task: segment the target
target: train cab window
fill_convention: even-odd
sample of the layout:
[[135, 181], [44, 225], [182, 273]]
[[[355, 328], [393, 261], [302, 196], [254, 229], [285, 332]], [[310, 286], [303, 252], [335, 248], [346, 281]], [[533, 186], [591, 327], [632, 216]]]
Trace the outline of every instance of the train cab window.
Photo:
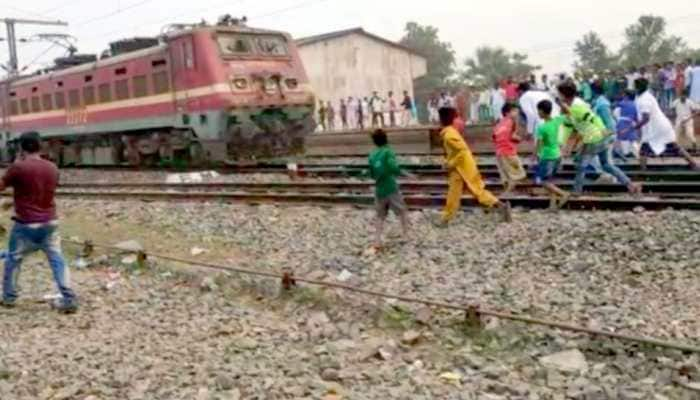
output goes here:
[[25, 98], [20, 100], [20, 110], [22, 114], [26, 114], [30, 112], [29, 104], [28, 99]]
[[147, 78], [144, 74], [139, 76], [134, 76], [132, 84], [133, 84], [133, 95], [135, 98], [144, 97], [148, 95], [148, 85]]
[[257, 49], [261, 54], [275, 56], [285, 56], [288, 54], [288, 50], [286, 41], [283, 36], [264, 35], [262, 36], [255, 37], [254, 41]]
[[87, 83], [92, 82], [93, 78], [91, 75], [87, 75], [84, 77], [84, 81]]
[[18, 115], [19, 111], [17, 101], [11, 101], [10, 104], [10, 115], [13, 116]]
[[124, 80], [119, 80], [115, 82], [115, 96], [116, 100], [125, 100], [130, 98], [129, 93], [128, 80], [126, 79], [122, 79]]
[[169, 77], [167, 71], [157, 72], [152, 74], [153, 90], [155, 94], [161, 94], [166, 93], [170, 90], [169, 83]]
[[95, 104], [96, 101], [95, 96], [95, 90], [94, 86], [87, 86], [83, 88], [83, 101], [85, 106], [91, 105]]
[[249, 36], [245, 35], [238, 35], [232, 34], [220, 33], [217, 35], [217, 39], [222, 55], [244, 55], [253, 53], [253, 47]]
[[42, 97], [42, 102], [43, 110], [45, 111], [49, 111], [53, 109], [52, 95], [48, 94], [44, 94]]
[[55, 93], [54, 98], [55, 108], [60, 110], [65, 108], [65, 96], [63, 92], [59, 92]]
[[80, 105], [80, 95], [78, 90], [74, 89], [69, 91], [68, 95], [68, 99], [69, 107], [74, 108], [79, 107]]
[[122, 68], [118, 68], [115, 70], [115, 74], [118, 75], [125, 75], [127, 72], [127, 68], [123, 67]]
[[41, 108], [40, 99], [38, 96], [33, 96], [31, 99], [31, 111], [37, 113], [37, 112], [41, 112]]
[[98, 92], [99, 102], [102, 103], [106, 103], [110, 102], [112, 98], [111, 91], [111, 86], [108, 82], [104, 84], [100, 84], [98, 88]]

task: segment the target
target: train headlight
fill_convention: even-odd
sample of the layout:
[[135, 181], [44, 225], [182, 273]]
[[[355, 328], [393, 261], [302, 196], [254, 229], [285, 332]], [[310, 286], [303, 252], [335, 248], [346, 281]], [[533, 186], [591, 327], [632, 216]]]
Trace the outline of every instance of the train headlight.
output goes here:
[[298, 83], [297, 79], [289, 78], [291, 79], [286, 79], [285, 83], [287, 87], [288, 88], [293, 90], [298, 88]]
[[233, 83], [236, 88], [240, 90], [246, 89], [248, 87], [248, 83], [247, 79], [243, 78], [236, 78]]

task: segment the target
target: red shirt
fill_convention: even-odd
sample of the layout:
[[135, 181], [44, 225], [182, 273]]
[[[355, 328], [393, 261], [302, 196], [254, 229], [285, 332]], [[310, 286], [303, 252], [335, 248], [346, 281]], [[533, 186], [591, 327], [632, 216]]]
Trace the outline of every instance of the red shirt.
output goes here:
[[11, 165], [3, 178], [3, 182], [6, 187], [13, 187], [14, 193], [15, 221], [26, 224], [51, 222], [56, 219], [56, 208], [54, 198], [59, 179], [58, 168], [52, 163], [42, 159], [30, 158], [25, 160], [18, 161]]
[[516, 125], [512, 118], [506, 117], [501, 120], [494, 128], [493, 140], [495, 145], [497, 156], [516, 156], [518, 143], [517, 141], [513, 140], [513, 134], [516, 128]]
[[506, 84], [504, 89], [505, 91], [506, 100], [509, 101], [513, 101], [517, 100], [518, 96], [518, 85], [514, 83], [508, 83], [510, 84]]

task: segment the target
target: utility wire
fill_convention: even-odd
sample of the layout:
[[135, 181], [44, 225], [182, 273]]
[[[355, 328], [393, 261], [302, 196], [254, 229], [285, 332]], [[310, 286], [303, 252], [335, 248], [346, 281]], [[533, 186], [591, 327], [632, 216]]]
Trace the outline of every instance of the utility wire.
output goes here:
[[303, 8], [322, 3], [330, 1], [331, 0], [310, 0], [285, 8], [273, 11], [263, 14], [255, 16], [251, 19], [263, 19], [269, 17], [274, 16], [285, 13], [295, 10]]
[[30, 67], [40, 59], [47, 54], [54, 48], [58, 45], [54, 43], [41, 53], [37, 56], [20, 70], [20, 71], [24, 71]]
[[128, 5], [115, 11], [102, 15], [83, 21], [76, 25], [77, 28], [80, 28], [92, 23], [113, 17], [114, 16], [130, 10], [144, 5], [155, 0], [142, 0], [142, 1]]
[[[145, 263], [148, 257], [173, 262], [209, 269], [279, 280], [285, 289], [290, 290], [298, 283], [305, 283], [310, 285], [337, 289], [377, 298], [381, 298], [438, 308], [466, 312], [468, 317], [478, 319], [482, 316], [489, 316], [494, 318], [519, 322], [531, 325], [537, 325], [561, 330], [588, 334], [594, 337], [604, 337], [643, 344], [695, 353], [700, 353], [700, 347], [686, 344], [670, 342], [654, 338], [621, 334], [610, 331], [593, 329], [550, 320], [539, 319], [513, 313], [487, 310], [476, 306], [467, 306], [441, 301], [423, 299], [391, 294], [347, 285], [304, 278], [295, 277], [290, 270], [281, 273], [232, 267], [224, 265], [183, 259], [167, 255], [143, 252], [138, 252], [139, 263]], [[76, 245], [84, 246], [83, 256], [88, 257], [95, 247], [113, 251], [125, 251], [114, 246], [99, 245], [91, 242], [66, 241]]]

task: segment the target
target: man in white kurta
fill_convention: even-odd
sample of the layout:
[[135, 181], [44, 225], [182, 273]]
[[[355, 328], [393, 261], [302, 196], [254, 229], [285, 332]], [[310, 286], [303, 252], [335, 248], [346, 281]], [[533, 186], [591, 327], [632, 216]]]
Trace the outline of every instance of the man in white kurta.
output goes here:
[[659, 156], [667, 151], [682, 156], [689, 164], [694, 169], [698, 169], [698, 165], [686, 150], [677, 144], [676, 132], [671, 122], [661, 109], [655, 97], [649, 90], [649, 84], [648, 80], [642, 78], [635, 81], [635, 87], [638, 94], [636, 102], [640, 121], [636, 127], [641, 130], [642, 138], [642, 146], [640, 162], [643, 169], [646, 167], [646, 161], [648, 156]]

